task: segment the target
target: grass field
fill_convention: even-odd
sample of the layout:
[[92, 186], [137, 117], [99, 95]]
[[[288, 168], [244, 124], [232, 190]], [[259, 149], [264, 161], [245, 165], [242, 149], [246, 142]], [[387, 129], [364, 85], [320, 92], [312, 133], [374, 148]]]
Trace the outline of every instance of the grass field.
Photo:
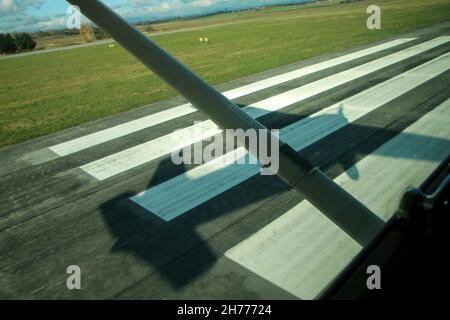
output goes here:
[[[322, 0], [321, 2], [304, 3], [299, 5], [277, 6], [241, 11], [230, 13], [219, 13], [214, 15], [210, 15], [202, 17], [179, 19], [170, 21], [152, 23], [151, 25], [141, 25], [136, 28], [149, 35], [154, 34], [171, 32], [189, 30], [214, 26], [239, 23], [262, 18], [262, 15], [268, 13], [283, 12], [293, 10], [304, 9], [314, 7], [320, 7], [334, 5], [341, 0], [331, 0], [327, 1]], [[75, 45], [84, 43], [81, 39], [79, 35], [52, 35], [48, 36], [34, 37], [37, 43], [36, 50], [42, 50]]]
[[[251, 19], [238, 19], [235, 13], [230, 14], [235, 22], [195, 30], [155, 36], [154, 40], [211, 83], [216, 84], [318, 55], [378, 40], [396, 34], [450, 20], [450, 0], [393, 0], [389, 1], [377, 1], [382, 10], [382, 30], [367, 30], [366, 25], [366, 7], [374, 1], [367, 1], [331, 6], [308, 7], [300, 6], [273, 8], [255, 13]], [[0, 147], [13, 144], [83, 123], [128, 110], [166, 98], [172, 97], [177, 94], [120, 47], [110, 48], [106, 44], [88, 47], [0, 61]], [[224, 14], [203, 18], [211, 21], [227, 18]], [[199, 36], [206, 36], [211, 40], [208, 45], [198, 42]], [[200, 22], [193, 20], [185, 23], [191, 25]]]

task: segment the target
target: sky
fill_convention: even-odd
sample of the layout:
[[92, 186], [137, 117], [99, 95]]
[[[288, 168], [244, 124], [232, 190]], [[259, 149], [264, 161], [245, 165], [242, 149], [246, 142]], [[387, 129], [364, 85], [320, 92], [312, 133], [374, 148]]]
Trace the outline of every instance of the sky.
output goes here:
[[[175, 17], [211, 13], [223, 10], [243, 9], [258, 6], [293, 3], [301, 2], [303, 0], [103, 0], [103, 2], [131, 22], [146, 20], [156, 20]], [[66, 24], [66, 11], [69, 5], [65, 0], [0, 0], [0, 32], [33, 31], [65, 28]]]

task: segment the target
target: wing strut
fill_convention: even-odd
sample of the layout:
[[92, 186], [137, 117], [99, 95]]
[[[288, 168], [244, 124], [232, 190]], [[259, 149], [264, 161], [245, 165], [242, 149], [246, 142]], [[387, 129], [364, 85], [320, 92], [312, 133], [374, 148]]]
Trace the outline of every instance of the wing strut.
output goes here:
[[[82, 13], [97, 25], [105, 30], [120, 44], [151, 70], [188, 100], [197, 108], [205, 113], [219, 126], [223, 129], [253, 129], [258, 130], [266, 128], [260, 123], [243, 112], [236, 105], [165, 51], [132, 26], [116, 13], [101, 2], [96, 0], [68, 0], [68, 2], [79, 7]], [[302, 157], [286, 143], [279, 141], [280, 150], [279, 170], [277, 174], [281, 179], [301, 193], [319, 210], [362, 246], [367, 246], [383, 228], [384, 222], [376, 215], [327, 176], [318, 168]], [[271, 139], [279, 139], [266, 129], [267, 135], [267, 150], [270, 150]], [[250, 152], [249, 146], [242, 142]], [[259, 159], [264, 166], [263, 159]], [[252, 154], [257, 158], [258, 154]]]

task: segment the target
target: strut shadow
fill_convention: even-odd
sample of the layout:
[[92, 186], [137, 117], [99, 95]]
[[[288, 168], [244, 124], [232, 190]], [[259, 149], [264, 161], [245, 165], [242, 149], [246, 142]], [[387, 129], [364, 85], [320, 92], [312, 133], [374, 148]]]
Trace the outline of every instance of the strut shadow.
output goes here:
[[[170, 221], [166, 222], [153, 213], [144, 209], [130, 200], [135, 192], [124, 193], [102, 205], [101, 209], [104, 220], [116, 242], [112, 248], [112, 252], [127, 252], [146, 262], [175, 288], [182, 288], [212, 267], [216, 261], [227, 249], [243, 240], [285, 212], [274, 212], [266, 217], [260, 217], [256, 214], [249, 214], [264, 204], [289, 190], [288, 186], [275, 176], [257, 176], [249, 179], [192, 209]], [[402, 134], [413, 143], [424, 139], [430, 143], [436, 142], [436, 138], [417, 135], [394, 130], [363, 126], [347, 122], [344, 114], [345, 106], [342, 105], [337, 113], [320, 116], [324, 123], [336, 121], [346, 121], [346, 126], [299, 152], [304, 156], [333, 176], [346, 172], [353, 179], [358, 179], [360, 174], [354, 166], [357, 161], [371, 153], [388, 140], [398, 134]], [[187, 171], [185, 165], [175, 166], [169, 156], [161, 160], [148, 185], [149, 189]], [[225, 248], [217, 244], [211, 245], [210, 239], [237, 220], [245, 218], [249, 220], [227, 244]], [[268, 118], [262, 117], [261, 122], [269, 128], [274, 128], [275, 122], [280, 128], [308, 118], [283, 112], [272, 112]], [[405, 157], [399, 151], [391, 150], [389, 154], [379, 154], [388, 157]], [[217, 231], [207, 223], [213, 221], [224, 228]], [[412, 152], [405, 156], [417, 159], [417, 155]], [[336, 143], [338, 134], [345, 140]], [[250, 213], [239, 209], [251, 207]], [[221, 174], [227, 175], [227, 168], [223, 168]], [[431, 155], [424, 160], [436, 160]], [[302, 200], [300, 195], [298, 201]]]

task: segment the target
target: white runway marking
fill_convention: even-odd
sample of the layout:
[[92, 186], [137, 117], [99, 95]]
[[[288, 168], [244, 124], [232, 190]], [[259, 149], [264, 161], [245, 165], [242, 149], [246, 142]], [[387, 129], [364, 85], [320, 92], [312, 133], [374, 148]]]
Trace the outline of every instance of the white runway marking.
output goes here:
[[[389, 66], [448, 42], [450, 37], [440, 37], [434, 39], [353, 68], [272, 97], [255, 103], [250, 106], [243, 108], [246, 113], [255, 118], [259, 117], [271, 112], [278, 110], [316, 95]], [[97, 160], [82, 166], [80, 168], [92, 176], [99, 180], [104, 180], [170, 153], [180, 147], [174, 145], [171, 133], [164, 136], [133, 147]], [[204, 126], [210, 128], [209, 138], [221, 131], [211, 120], [204, 122]], [[185, 136], [191, 136], [195, 127], [191, 126], [183, 129], [185, 132]], [[185, 144], [188, 145], [197, 141], [192, 141]], [[204, 139], [209, 136], [203, 136]]]
[[[298, 151], [321, 139], [389, 102], [437, 76], [450, 68], [450, 53], [448, 53], [364, 91], [341, 102], [324, 109], [307, 118], [281, 129], [281, 138]], [[226, 154], [212, 162], [201, 165], [183, 174], [177, 176], [145, 191], [131, 198], [135, 202], [152, 213], [167, 221], [171, 220], [191, 209], [237, 185], [249, 178], [259, 173], [259, 167], [255, 165], [241, 165], [229, 163], [223, 165]], [[240, 156], [249, 156], [242, 147], [234, 151]]]
[[[197, 110], [188, 103], [135, 120], [87, 135], [50, 147], [51, 150], [60, 156], [66, 156], [108, 141], [151, 127], [182, 116], [195, 112]], [[339, 57], [266, 79], [231, 90], [224, 93], [229, 99], [234, 99], [289, 81], [329, 68], [384, 50], [415, 40], [415, 37], [395, 40]]]
[[[358, 253], [362, 248], [307, 201], [302, 202], [262, 229], [227, 252], [226, 256], [262, 277], [302, 299], [314, 299]], [[401, 133], [380, 147], [377, 151], [365, 158], [350, 170], [358, 170], [361, 177], [357, 180], [352, 180], [345, 172], [334, 180], [385, 220], [391, 217], [398, 207], [400, 199], [407, 187], [420, 185], [448, 155], [450, 151], [450, 100], [447, 101], [420, 119]], [[410, 139], [415, 136], [426, 137], [423, 139]], [[380, 155], [390, 155], [385, 157]]]

